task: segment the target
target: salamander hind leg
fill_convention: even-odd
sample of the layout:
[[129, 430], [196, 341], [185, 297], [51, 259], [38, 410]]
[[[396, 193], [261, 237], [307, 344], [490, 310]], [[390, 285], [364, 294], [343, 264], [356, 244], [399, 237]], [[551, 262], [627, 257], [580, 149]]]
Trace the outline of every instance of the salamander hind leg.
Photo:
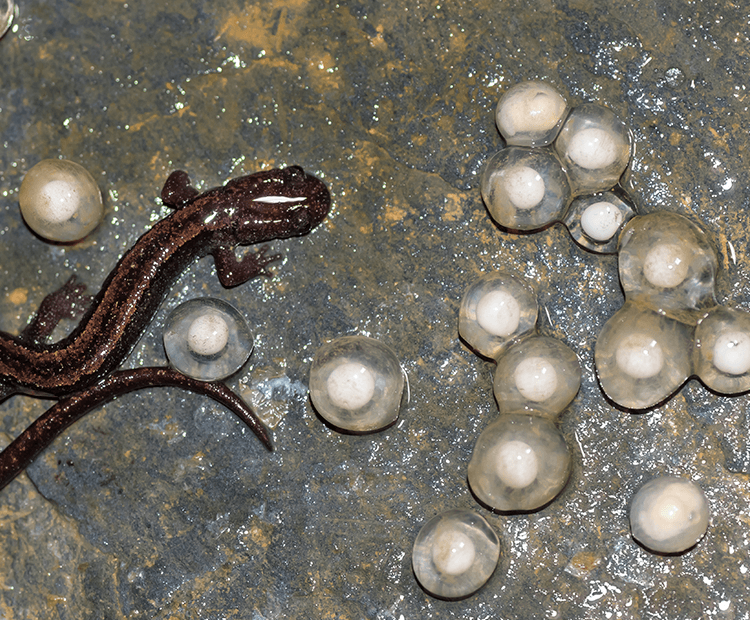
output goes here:
[[66, 318], [75, 319], [81, 316], [88, 308], [92, 300], [92, 296], [84, 294], [87, 285], [78, 282], [76, 275], [72, 275], [61, 288], [45, 297], [35, 315], [19, 336], [23, 341], [33, 344], [41, 344], [49, 337], [61, 319]]
[[249, 252], [238, 261], [234, 248], [221, 247], [212, 253], [214, 258], [218, 276], [221, 283], [224, 287], [229, 288], [242, 284], [253, 278], [262, 275], [270, 278], [273, 274], [267, 269], [268, 265], [281, 259], [281, 254], [269, 254], [269, 246], [265, 245], [254, 252]]

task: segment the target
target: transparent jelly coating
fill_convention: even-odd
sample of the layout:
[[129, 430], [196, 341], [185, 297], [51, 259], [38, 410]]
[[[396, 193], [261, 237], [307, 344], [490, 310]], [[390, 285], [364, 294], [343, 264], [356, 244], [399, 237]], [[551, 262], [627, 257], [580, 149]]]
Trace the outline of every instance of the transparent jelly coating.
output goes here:
[[556, 149], [570, 180], [571, 189], [574, 195], [597, 192], [611, 189], [616, 185], [628, 166], [631, 154], [631, 135], [624, 123], [608, 108], [594, 103], [589, 103], [574, 108], [565, 122], [554, 144]]
[[544, 336], [531, 336], [513, 345], [498, 357], [493, 387], [500, 413], [525, 412], [541, 415], [554, 419], [564, 410], [577, 394], [581, 381], [581, 371], [577, 356], [569, 347], [559, 340]]
[[0, 0], [0, 38], [5, 34], [12, 24], [16, 9], [14, 0]]
[[620, 237], [619, 260], [619, 273], [622, 286], [628, 299], [638, 300], [678, 317], [689, 316], [687, 311], [716, 305], [714, 287], [718, 263], [716, 251], [706, 232], [683, 216], [668, 212], [658, 212], [633, 218], [625, 227]]
[[500, 98], [496, 110], [496, 123], [498, 128], [508, 145], [535, 147], [549, 145], [555, 139], [569, 111], [567, 103], [561, 94], [553, 87], [545, 83], [537, 81], [529, 81], [514, 85]]
[[65, 160], [47, 159], [39, 162], [28, 171], [22, 182], [19, 194], [19, 202], [22, 215], [29, 227], [37, 234], [45, 239], [56, 242], [71, 242], [80, 240], [90, 233], [102, 220], [104, 211], [101, 193], [93, 178], [86, 169], [76, 163]]
[[692, 373], [691, 355], [693, 340], [693, 329], [690, 325], [667, 317], [649, 308], [627, 300], [622, 308], [607, 321], [596, 343], [595, 354], [596, 371], [602, 388], [609, 398], [622, 406], [633, 409], [643, 409], [651, 407], [663, 401], [683, 384]]
[[425, 590], [436, 597], [447, 599], [457, 599], [466, 597], [475, 592], [487, 582], [497, 566], [500, 554], [500, 545], [498, 537], [494, 530], [482, 516], [467, 510], [449, 510], [435, 516], [422, 527], [415, 540], [412, 555], [412, 564], [416, 578]]
[[616, 253], [618, 246], [619, 234], [625, 224], [636, 215], [634, 207], [625, 196], [621, 196], [609, 191], [577, 197], [572, 201], [564, 222], [574, 240], [583, 247], [598, 253]]
[[698, 323], [695, 334], [695, 343], [698, 356], [696, 373], [706, 386], [718, 392], [728, 394], [742, 392], [750, 389], [750, 314], [736, 310], [722, 307], [715, 307]]
[[704, 493], [698, 485], [686, 479], [669, 476], [652, 479], [640, 488], [633, 498], [630, 508], [630, 524], [633, 537], [646, 548], [658, 553], [668, 554], [681, 553], [696, 545], [706, 533], [709, 521], [709, 509]]
[[570, 475], [571, 459], [567, 445], [554, 423], [545, 417], [515, 414], [504, 414], [490, 424], [481, 434], [476, 443], [468, 469], [468, 480], [471, 488], [478, 500], [490, 508], [500, 511], [532, 511], [540, 508], [556, 497], [564, 487]]
[[555, 221], [562, 220], [571, 198], [569, 183], [561, 164], [552, 150], [548, 148], [530, 148], [511, 146], [500, 151], [490, 158], [484, 170], [481, 181], [481, 193], [488, 210], [494, 221], [501, 226], [512, 230], [529, 231], [541, 229]]
[[393, 424], [398, 418], [405, 382], [403, 371], [398, 359], [390, 348], [377, 340], [362, 336], [345, 336], [323, 345], [315, 355], [310, 372], [310, 396], [316, 411], [327, 421], [336, 428], [354, 433], [367, 433], [381, 430]]
[[494, 360], [509, 343], [533, 330], [536, 324], [538, 308], [535, 295], [519, 278], [503, 272], [494, 272], [484, 276], [471, 285], [462, 298], [459, 314], [459, 335], [478, 353]]
[[180, 372], [195, 379], [206, 381], [221, 380], [235, 373], [246, 362], [253, 350], [253, 337], [243, 316], [230, 304], [222, 300], [210, 298], [197, 298], [181, 304], [172, 311], [166, 320], [163, 338], [166, 354], [172, 366]]

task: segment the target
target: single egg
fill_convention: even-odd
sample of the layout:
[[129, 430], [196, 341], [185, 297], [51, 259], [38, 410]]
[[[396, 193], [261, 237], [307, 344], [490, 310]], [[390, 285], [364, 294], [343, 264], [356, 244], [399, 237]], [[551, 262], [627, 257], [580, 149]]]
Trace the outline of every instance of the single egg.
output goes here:
[[664, 366], [664, 353], [657, 340], [649, 335], [641, 333], [635, 333], [629, 335], [620, 342], [615, 355], [618, 368], [623, 372], [636, 379], [648, 379], [660, 373]]
[[631, 136], [626, 127], [610, 109], [590, 102], [573, 109], [564, 124], [554, 144], [556, 150], [568, 174], [572, 191], [574, 195], [608, 190], [615, 186], [627, 167], [631, 153]]
[[570, 189], [567, 177], [557, 156], [549, 148], [529, 148], [512, 146], [497, 152], [488, 162], [481, 178], [481, 191], [484, 201], [493, 220], [503, 227], [515, 230], [538, 230], [562, 218], [570, 200]]
[[496, 458], [497, 474], [504, 484], [515, 489], [521, 489], [527, 487], [537, 478], [539, 471], [539, 460], [531, 446], [521, 441], [508, 441], [499, 447]]
[[695, 346], [698, 353], [696, 373], [706, 386], [715, 391], [726, 394], [732, 394], [750, 390], [750, 313], [716, 305], [698, 323], [695, 333]]
[[581, 372], [577, 356], [572, 349], [559, 340], [545, 336], [533, 335], [515, 343], [498, 355], [493, 385], [494, 393], [500, 413], [515, 413], [524, 411], [554, 419], [561, 413], [574, 398], [580, 386]]
[[188, 330], [188, 346], [195, 353], [199, 355], [208, 357], [213, 356], [223, 351], [227, 344], [229, 336], [229, 328], [224, 318], [220, 313], [210, 311], [205, 314], [198, 316], [191, 324]]
[[644, 262], [643, 271], [645, 279], [654, 286], [664, 288], [673, 288], [681, 284], [687, 278], [689, 265], [689, 258], [686, 253], [687, 247], [676, 244], [668, 243], [656, 245], [647, 252]]
[[412, 555], [412, 564], [416, 578], [427, 592], [439, 598], [450, 599], [464, 598], [475, 592], [486, 583], [496, 568], [500, 554], [500, 543], [495, 531], [483, 517], [469, 510], [449, 510], [435, 516], [422, 527], [415, 540]]
[[166, 320], [163, 337], [166, 354], [172, 366], [182, 373], [198, 380], [209, 381], [221, 380], [235, 373], [248, 360], [253, 348], [253, 337], [245, 320], [237, 310], [225, 301], [209, 298], [199, 298], [185, 302], [173, 310]]
[[645, 547], [657, 553], [681, 553], [696, 545], [706, 533], [709, 521], [708, 503], [700, 487], [691, 481], [677, 477], [665, 476], [654, 479], [642, 486], [634, 496], [630, 509], [630, 523], [633, 537]]
[[618, 263], [620, 280], [627, 299], [637, 297], [639, 301], [672, 318], [687, 322], [696, 323], [695, 310], [707, 309], [717, 305], [714, 288], [718, 264], [718, 256], [710, 236], [701, 228], [686, 218], [675, 213], [657, 212], [632, 218], [623, 228], [619, 238]]
[[567, 152], [571, 160], [585, 169], [593, 170], [610, 167], [615, 162], [618, 156], [618, 144], [610, 133], [598, 127], [590, 127], [573, 134], [570, 139]]
[[495, 336], [506, 337], [511, 335], [518, 329], [521, 318], [521, 309], [519, 303], [513, 295], [506, 290], [491, 290], [479, 300], [476, 306], [476, 319], [479, 325], [490, 334]]
[[40, 236], [50, 241], [59, 242], [72, 242], [82, 239], [94, 229], [103, 218], [104, 211], [101, 193], [93, 178], [86, 169], [76, 163], [65, 160], [47, 159], [41, 161], [30, 169], [23, 179], [19, 193], [19, 202], [22, 215], [29, 227]]
[[718, 370], [727, 374], [734, 375], [742, 375], [746, 373], [750, 370], [750, 333], [737, 331], [728, 333], [721, 334], [717, 339], [713, 349], [713, 356], [714, 364]]
[[459, 314], [459, 334], [475, 351], [494, 360], [505, 347], [517, 339], [533, 330], [537, 319], [537, 304], [535, 295], [519, 278], [503, 272], [494, 272], [485, 275], [470, 286], [462, 299]]
[[518, 390], [523, 397], [535, 402], [541, 402], [550, 398], [556, 392], [558, 385], [557, 374], [552, 360], [541, 357], [532, 357], [524, 360], [517, 366], [513, 376]]
[[496, 110], [496, 122], [499, 130], [509, 145], [514, 145], [532, 147], [548, 145], [553, 141], [560, 129], [568, 111], [567, 103], [560, 93], [550, 85], [536, 81], [529, 81], [512, 86], [499, 100]]
[[557, 496], [566, 484], [570, 473], [571, 459], [566, 443], [553, 423], [547, 418], [529, 415], [505, 414], [490, 424], [480, 435], [476, 443], [468, 469], [468, 481], [477, 499], [485, 505], [499, 511], [531, 511], [539, 509]]
[[375, 379], [371, 370], [358, 362], [348, 362], [336, 367], [329, 376], [327, 382], [328, 393], [332, 403], [338, 407], [349, 410], [357, 410], [368, 404], [372, 399], [375, 393]]
[[518, 209], [523, 210], [527, 210], [532, 209], [541, 203], [545, 195], [545, 185], [544, 180], [538, 171], [526, 166], [517, 166], [508, 168], [502, 180], [503, 189], [511, 203]]
[[332, 341], [321, 347], [315, 355], [310, 372], [310, 396], [313, 405], [322, 418], [338, 429], [356, 433], [367, 433], [381, 430], [395, 423], [398, 418], [405, 385], [404, 373], [396, 355], [390, 348], [376, 340], [362, 336], [346, 336]]
[[624, 217], [622, 211], [615, 205], [610, 202], [602, 201], [593, 204], [586, 208], [581, 217], [581, 226], [585, 234], [592, 239], [596, 241], [603, 242], [612, 239], [619, 229], [623, 221]]
[[626, 300], [625, 304], [606, 323], [597, 339], [595, 353], [596, 371], [602, 388], [609, 398], [623, 407], [634, 409], [645, 409], [660, 403], [681, 386], [693, 372], [692, 356], [694, 328], [691, 324], [673, 319], [640, 303]]
[[608, 191], [580, 196], [573, 200], [563, 222], [574, 240], [584, 248], [599, 253], [616, 253], [617, 249], [619, 233], [623, 226], [635, 216], [635, 206], [621, 189], [615, 191]]
[[16, 9], [14, 0], [2, 0], [0, 3], [0, 38], [4, 35], [13, 23], [14, 16]]

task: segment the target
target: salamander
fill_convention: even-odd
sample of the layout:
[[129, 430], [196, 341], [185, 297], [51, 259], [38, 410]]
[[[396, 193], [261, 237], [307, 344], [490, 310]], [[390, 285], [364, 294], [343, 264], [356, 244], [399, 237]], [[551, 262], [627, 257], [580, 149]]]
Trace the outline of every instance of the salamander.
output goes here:
[[[267, 265], [278, 259], [279, 255], [268, 255], [265, 247], [237, 259], [235, 247], [307, 234], [324, 220], [330, 208], [330, 195], [324, 183], [296, 166], [259, 172], [231, 180], [225, 185], [200, 193], [191, 186], [187, 173], [177, 170], [169, 176], [161, 193], [162, 202], [175, 210], [151, 228], [123, 255], [93, 299], [85, 300], [82, 287], [73, 277], [58, 291], [46, 297], [36, 316], [19, 337], [0, 331], [0, 402], [15, 394], [22, 393], [70, 401], [73, 411], [66, 410], [67, 419], [78, 419], [83, 402], [90, 408], [111, 398], [114, 394], [148, 386], [150, 370], [154, 385], [164, 385], [165, 369], [139, 369], [137, 382], [114, 381], [110, 378], [134, 348], [176, 279], [194, 261], [207, 255], [213, 256], [220, 284], [232, 288], [260, 275], [270, 275]], [[61, 317], [71, 314], [85, 301], [89, 307], [70, 335], [54, 344], [46, 340]], [[181, 387], [198, 392], [193, 381], [186, 378]], [[230, 407], [239, 416], [255, 415], [236, 407]], [[169, 374], [168, 385], [179, 385], [180, 379]], [[265, 429], [258, 419], [258, 427], [252, 429], [260, 436]], [[262, 440], [270, 448], [267, 435]], [[107, 378], [113, 386], [107, 389]]]

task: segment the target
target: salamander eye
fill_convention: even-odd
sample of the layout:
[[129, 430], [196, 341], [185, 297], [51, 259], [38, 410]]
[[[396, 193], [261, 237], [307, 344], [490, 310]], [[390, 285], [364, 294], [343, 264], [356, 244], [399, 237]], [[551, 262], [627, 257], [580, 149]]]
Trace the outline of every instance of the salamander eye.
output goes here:
[[189, 300], [174, 309], [167, 319], [164, 334], [164, 344], [167, 355], [171, 363], [179, 372], [196, 379], [206, 381], [221, 380], [233, 374], [245, 363], [253, 350], [253, 338], [245, 320], [235, 308], [222, 300], [207, 298]]
[[292, 214], [291, 221], [295, 229], [300, 230], [306, 230], [310, 225], [310, 213], [306, 208], [301, 209], [297, 208]]

